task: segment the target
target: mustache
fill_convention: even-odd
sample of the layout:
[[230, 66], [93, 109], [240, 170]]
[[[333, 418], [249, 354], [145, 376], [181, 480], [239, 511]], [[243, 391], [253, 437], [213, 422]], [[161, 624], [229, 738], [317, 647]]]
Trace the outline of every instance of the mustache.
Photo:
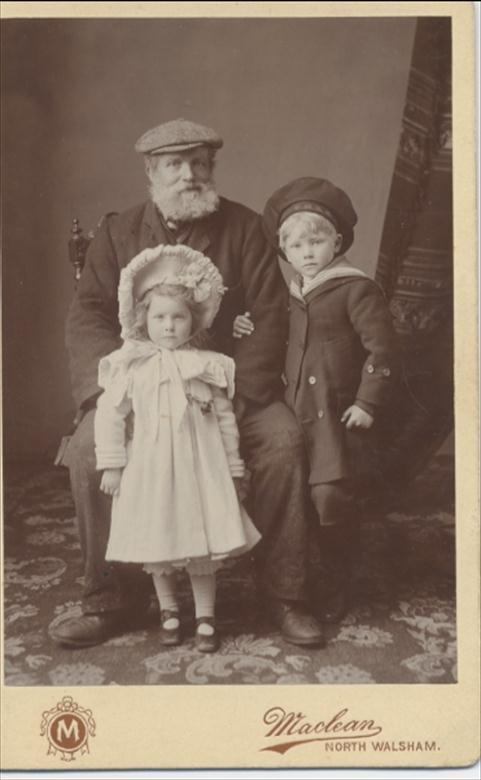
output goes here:
[[217, 210], [219, 203], [219, 198], [212, 179], [207, 182], [197, 182], [185, 185], [183, 189], [179, 191], [176, 187], [168, 188], [152, 179], [149, 189], [150, 196], [154, 203], [165, 218], [182, 222], [199, 219]]

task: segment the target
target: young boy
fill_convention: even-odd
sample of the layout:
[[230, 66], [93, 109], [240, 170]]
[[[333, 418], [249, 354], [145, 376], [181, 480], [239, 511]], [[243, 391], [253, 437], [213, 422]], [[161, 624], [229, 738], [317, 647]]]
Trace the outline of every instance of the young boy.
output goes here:
[[[329, 596], [324, 600], [323, 617], [326, 622], [336, 622], [346, 613], [349, 597], [350, 563], [357, 517], [355, 499], [369, 472], [376, 418], [388, 403], [398, 371], [397, 343], [391, 317], [381, 290], [376, 283], [343, 256], [353, 242], [357, 216], [348, 195], [325, 179], [305, 177], [293, 181], [277, 190], [267, 202], [263, 216], [266, 235], [296, 272], [290, 284], [290, 322], [285, 371], [285, 401], [295, 414], [304, 434], [310, 462], [309, 491], [319, 520], [321, 557], [329, 574]], [[234, 333], [237, 337], [250, 334], [254, 327], [247, 314], [235, 320]]]

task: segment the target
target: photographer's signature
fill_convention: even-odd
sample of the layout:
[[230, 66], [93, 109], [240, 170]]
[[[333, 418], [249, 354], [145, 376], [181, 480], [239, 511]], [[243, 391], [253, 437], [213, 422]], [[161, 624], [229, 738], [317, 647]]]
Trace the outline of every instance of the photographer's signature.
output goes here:
[[324, 743], [325, 750], [329, 752], [363, 752], [368, 749], [378, 752], [431, 752], [441, 750], [435, 740], [413, 740], [387, 741], [383, 739], [373, 739], [382, 734], [383, 728], [374, 719], [352, 717], [348, 708], [343, 708], [331, 716], [322, 719], [310, 718], [302, 712], [288, 711], [278, 705], [267, 710], [263, 716], [263, 723], [268, 727], [264, 736], [271, 742], [259, 750], [268, 751], [284, 754], [293, 748], [315, 742]]

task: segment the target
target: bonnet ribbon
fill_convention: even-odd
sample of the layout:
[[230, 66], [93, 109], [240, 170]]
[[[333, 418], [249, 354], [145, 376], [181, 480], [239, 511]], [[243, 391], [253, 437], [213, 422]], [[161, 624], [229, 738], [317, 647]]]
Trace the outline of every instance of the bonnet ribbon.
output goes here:
[[148, 361], [147, 371], [153, 392], [154, 403], [150, 415], [147, 411], [145, 422], [146, 432], [156, 440], [159, 434], [160, 422], [160, 397], [161, 385], [167, 383], [168, 409], [163, 411], [170, 413], [173, 427], [177, 429], [181, 424], [189, 404], [185, 388], [185, 382], [197, 378], [210, 385], [225, 388], [229, 399], [234, 396], [234, 364], [231, 359], [214, 353], [185, 350], [171, 350], [157, 346], [147, 341], [127, 340], [122, 348], [101, 360], [99, 366], [99, 385], [104, 388], [109, 388], [114, 404], [120, 404], [130, 385], [129, 375], [130, 369], [139, 359]]

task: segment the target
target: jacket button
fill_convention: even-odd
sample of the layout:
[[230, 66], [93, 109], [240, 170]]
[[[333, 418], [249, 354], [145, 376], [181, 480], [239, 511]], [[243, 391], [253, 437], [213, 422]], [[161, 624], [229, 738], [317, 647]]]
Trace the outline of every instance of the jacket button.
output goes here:
[[374, 366], [371, 364], [370, 363], [367, 367], [367, 372], [371, 374], [374, 373]]
[[308, 381], [309, 384], [312, 385], [316, 384], [317, 379], [313, 376], [309, 376]]
[[324, 416], [324, 412], [322, 409], [318, 411], [317, 415], [319, 419], [322, 419]]
[[390, 369], [388, 368], [384, 368], [382, 372], [384, 376], [389, 377], [391, 373]]

